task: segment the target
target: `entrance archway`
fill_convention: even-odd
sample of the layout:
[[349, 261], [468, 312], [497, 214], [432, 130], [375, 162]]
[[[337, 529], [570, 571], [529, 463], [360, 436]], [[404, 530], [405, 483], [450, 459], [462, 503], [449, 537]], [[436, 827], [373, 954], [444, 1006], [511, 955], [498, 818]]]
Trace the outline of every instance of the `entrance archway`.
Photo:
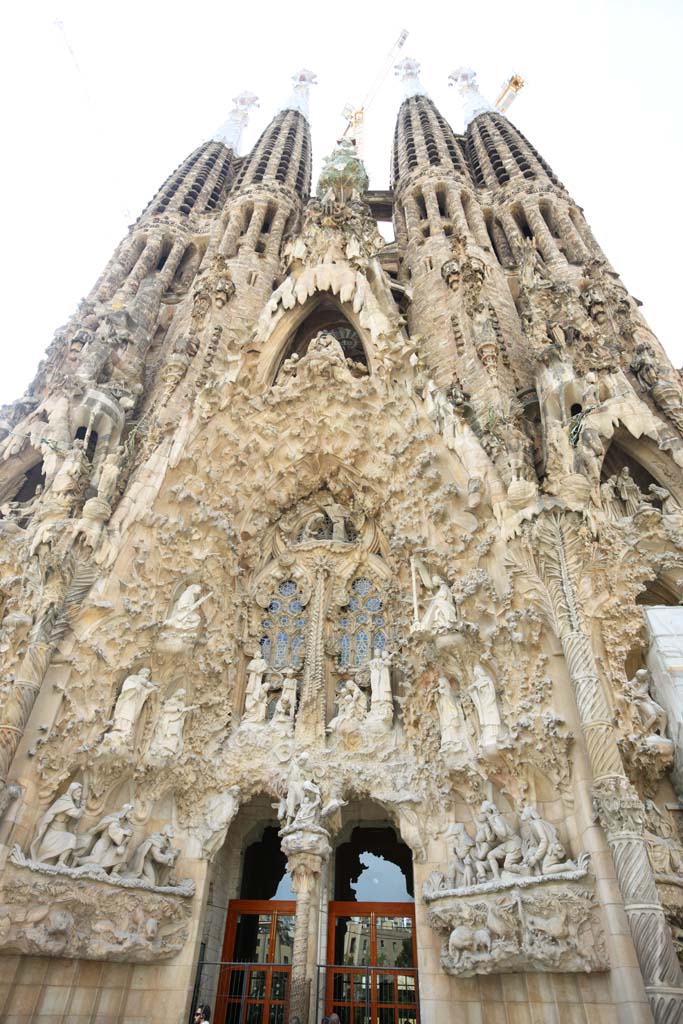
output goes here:
[[327, 964], [322, 968], [325, 1012], [338, 1014], [342, 1024], [364, 1021], [380, 1024], [418, 1024], [419, 1013], [412, 854], [389, 824], [358, 824], [342, 830], [335, 847], [332, 883], [332, 898], [328, 910]]

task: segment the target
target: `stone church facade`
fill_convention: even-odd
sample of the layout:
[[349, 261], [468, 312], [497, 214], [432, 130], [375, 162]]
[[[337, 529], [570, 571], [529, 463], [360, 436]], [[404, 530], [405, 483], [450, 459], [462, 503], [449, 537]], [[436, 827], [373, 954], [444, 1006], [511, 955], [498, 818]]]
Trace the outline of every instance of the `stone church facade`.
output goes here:
[[[681, 380], [559, 179], [513, 124], [482, 101], [471, 71], [453, 74], [469, 113], [466, 132], [458, 136], [420, 86], [414, 61], [402, 62], [406, 97], [395, 121], [391, 191], [374, 192], [351, 142], [337, 145], [312, 190], [307, 71], [295, 76], [293, 95], [245, 157], [237, 143], [254, 97], [243, 93], [222, 132], [189, 155], [153, 198], [69, 323], [58, 332], [25, 396], [3, 410], [1, 447], [0, 1014], [7, 1024], [183, 1024], [204, 1003], [219, 1024], [311, 1024], [334, 1012], [344, 1024], [575, 1024], [683, 1021], [683, 865], [681, 788], [683, 521], [683, 395]], [[384, 241], [376, 223], [393, 219], [395, 242]]]

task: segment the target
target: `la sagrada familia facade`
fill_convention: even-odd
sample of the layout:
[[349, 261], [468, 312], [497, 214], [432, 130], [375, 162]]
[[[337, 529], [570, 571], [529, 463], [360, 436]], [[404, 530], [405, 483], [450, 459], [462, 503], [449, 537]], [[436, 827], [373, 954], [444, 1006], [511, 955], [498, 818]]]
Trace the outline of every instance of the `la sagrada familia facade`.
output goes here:
[[[391, 191], [373, 191], [352, 143], [341, 141], [312, 189], [307, 71], [294, 77], [294, 94], [244, 157], [237, 143], [254, 97], [243, 93], [222, 132], [190, 154], [155, 195], [67, 326], [59, 330], [26, 395], [3, 411], [1, 448], [0, 1015], [9, 1024], [185, 1024], [202, 1004], [220, 1024], [317, 1024], [324, 1014], [348, 1024], [572, 1024], [683, 1021], [683, 884], [681, 731], [683, 724], [683, 389], [679, 377], [559, 179], [514, 124], [483, 101], [470, 70], [453, 73], [467, 111], [465, 135], [456, 134], [420, 85], [414, 61], [400, 64], [406, 92], [394, 130]], [[391, 220], [396, 241], [383, 240], [376, 223]]]

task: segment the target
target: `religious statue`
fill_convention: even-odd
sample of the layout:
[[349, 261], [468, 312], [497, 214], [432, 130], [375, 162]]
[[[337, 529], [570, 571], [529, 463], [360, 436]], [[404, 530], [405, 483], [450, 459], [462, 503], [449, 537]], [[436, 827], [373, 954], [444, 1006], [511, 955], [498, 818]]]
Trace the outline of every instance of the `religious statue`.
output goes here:
[[391, 684], [391, 657], [385, 649], [374, 648], [372, 658], [368, 660], [367, 665], [370, 671], [371, 705], [371, 712], [378, 712], [386, 710], [387, 706], [393, 708], [393, 702]]
[[336, 700], [337, 706], [337, 714], [330, 722], [327, 728], [327, 732], [343, 734], [349, 732], [356, 731], [365, 719], [367, 715], [366, 697], [360, 687], [351, 678], [340, 683]]
[[289, 694], [282, 692], [275, 706], [275, 709], [271, 721], [271, 726], [277, 730], [287, 734], [291, 734], [294, 728], [295, 714], [295, 709]]
[[332, 540], [338, 542], [347, 542], [345, 523], [348, 514], [346, 509], [341, 504], [331, 501], [323, 506], [325, 512], [329, 518], [332, 524]]
[[480, 665], [475, 665], [473, 672], [473, 678], [468, 689], [468, 693], [475, 707], [480, 729], [479, 742], [481, 747], [495, 746], [500, 734], [502, 726], [494, 681]]
[[52, 495], [65, 499], [71, 498], [79, 489], [84, 475], [86, 471], [87, 463], [84, 441], [80, 439], [75, 439], [70, 450], [55, 476], [51, 489]]
[[303, 798], [304, 790], [304, 785], [306, 781], [306, 768], [309, 755], [304, 751], [296, 756], [290, 767], [286, 795], [280, 799], [278, 810], [278, 817], [285, 827], [291, 825], [296, 815]]
[[172, 827], [168, 825], [140, 843], [129, 860], [124, 870], [120, 872], [122, 877], [140, 879], [156, 886], [172, 884], [170, 878], [172, 869], [180, 853], [179, 849], [172, 846], [170, 841], [174, 835]]
[[181, 755], [183, 747], [183, 735], [185, 716], [193, 711], [198, 709], [200, 705], [185, 705], [186, 690], [181, 688], [162, 704], [156, 726], [150, 746], [147, 759], [149, 763], [162, 762]]
[[568, 858], [554, 826], [543, 819], [535, 808], [527, 806], [522, 810], [520, 817], [522, 824], [521, 832], [524, 851], [523, 864], [537, 874], [548, 875], [577, 869], [577, 864]]
[[646, 799], [644, 803], [645, 813], [645, 825], [644, 836], [652, 868], [655, 874], [675, 876], [680, 879], [683, 874], [683, 847], [676, 831], [675, 826], [668, 811], [662, 810], [650, 799]]
[[626, 510], [625, 514], [630, 517], [638, 510], [641, 505], [643, 500], [643, 496], [637, 484], [633, 479], [627, 466], [623, 466], [616, 478], [616, 489], [619, 496], [623, 502]]
[[211, 860], [224, 843], [227, 831], [238, 810], [241, 793], [239, 786], [232, 786], [227, 791], [211, 795], [206, 800], [202, 809], [203, 819], [198, 831], [198, 836], [202, 845], [203, 856]]
[[262, 654], [259, 646], [254, 651], [254, 655], [247, 665], [247, 680], [245, 695], [244, 711], [242, 717], [242, 723], [258, 724], [265, 722], [267, 713], [269, 686], [265, 681], [264, 676], [269, 670], [269, 664]]
[[448, 583], [438, 575], [434, 575], [431, 579], [431, 584], [434, 589], [422, 618], [417, 625], [418, 630], [433, 632], [440, 630], [455, 630], [458, 625], [458, 616], [453, 597]]
[[320, 826], [322, 803], [322, 796], [319, 786], [311, 781], [303, 781], [302, 796], [295, 816], [291, 824], [292, 829], [304, 829]]
[[489, 801], [484, 801], [481, 806], [480, 811], [488, 826], [487, 832], [489, 849], [485, 856], [486, 863], [494, 878], [501, 878], [501, 870], [518, 874], [523, 859], [522, 844], [522, 839], [508, 823], [495, 805]]
[[460, 700], [454, 696], [450, 681], [446, 677], [440, 676], [437, 683], [437, 710], [439, 718], [441, 737], [440, 747], [442, 751], [448, 749], [465, 750], [466, 728]]
[[97, 487], [97, 495], [99, 499], [111, 504], [115, 494], [121, 467], [122, 447], [118, 445], [107, 455], [102, 466]]
[[73, 856], [77, 843], [77, 838], [72, 830], [84, 813], [82, 802], [83, 789], [81, 783], [75, 782], [69, 785], [67, 792], [55, 800], [38, 822], [36, 833], [30, 848], [31, 860], [40, 863], [55, 863], [68, 866]]
[[125, 864], [128, 846], [132, 835], [132, 828], [129, 821], [134, 805], [126, 802], [120, 810], [104, 817], [83, 835], [78, 837], [78, 848], [80, 852], [76, 858], [77, 865], [98, 867], [115, 875]]
[[458, 822], [448, 827], [445, 837], [452, 842], [453, 857], [449, 865], [449, 882], [451, 887], [468, 886], [475, 884], [474, 853], [475, 842], [467, 832], [464, 823]]
[[666, 733], [667, 719], [666, 711], [650, 695], [651, 675], [647, 668], [638, 669], [633, 678], [629, 682], [628, 687], [630, 691], [629, 697], [639, 716], [643, 731], [646, 735], [656, 734], [663, 737]]
[[136, 727], [144, 706], [150, 695], [158, 690], [158, 684], [151, 680], [151, 669], [143, 668], [137, 673], [129, 675], [124, 681], [115, 705], [110, 728], [103, 738], [103, 747], [115, 751], [124, 750], [130, 746], [134, 738]]
[[190, 584], [178, 597], [171, 612], [164, 623], [164, 628], [188, 633], [197, 631], [201, 624], [201, 618], [197, 610], [208, 598], [210, 593], [201, 597], [201, 586], [197, 584]]

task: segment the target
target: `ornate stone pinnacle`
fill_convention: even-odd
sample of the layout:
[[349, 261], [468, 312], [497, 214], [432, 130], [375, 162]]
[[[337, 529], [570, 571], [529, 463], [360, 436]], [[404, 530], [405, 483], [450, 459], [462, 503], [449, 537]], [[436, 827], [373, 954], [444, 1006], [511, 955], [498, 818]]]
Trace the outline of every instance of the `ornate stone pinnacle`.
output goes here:
[[465, 67], [459, 67], [449, 75], [449, 83], [457, 87], [464, 102], [464, 116], [465, 126], [469, 125], [471, 121], [481, 113], [494, 110], [494, 108], [480, 93], [476, 78], [476, 73], [473, 69]]
[[248, 91], [243, 91], [233, 99], [233, 108], [230, 112], [226, 121], [213, 136], [213, 140], [224, 144], [236, 154], [238, 154], [243, 130], [248, 122], [250, 109], [258, 104], [258, 96]]
[[417, 95], [428, 95], [421, 82], [419, 76], [421, 66], [419, 62], [413, 58], [406, 57], [395, 65], [395, 74], [403, 83], [405, 99]]
[[283, 106], [282, 110], [298, 110], [310, 123], [309, 110], [309, 98], [310, 86], [317, 84], [317, 75], [311, 71], [306, 69], [302, 69], [292, 77], [293, 91], [291, 96], [287, 103]]

